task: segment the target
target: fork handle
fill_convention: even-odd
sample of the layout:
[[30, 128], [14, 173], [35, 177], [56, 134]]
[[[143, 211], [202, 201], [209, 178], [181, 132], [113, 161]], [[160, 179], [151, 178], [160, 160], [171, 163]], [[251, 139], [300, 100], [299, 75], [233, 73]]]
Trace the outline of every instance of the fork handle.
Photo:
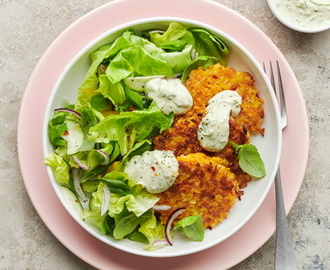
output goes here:
[[286, 215], [281, 183], [280, 171], [278, 168], [275, 178], [276, 207], [276, 226], [275, 259], [275, 270], [296, 270], [297, 268], [296, 258], [291, 237], [290, 234]]

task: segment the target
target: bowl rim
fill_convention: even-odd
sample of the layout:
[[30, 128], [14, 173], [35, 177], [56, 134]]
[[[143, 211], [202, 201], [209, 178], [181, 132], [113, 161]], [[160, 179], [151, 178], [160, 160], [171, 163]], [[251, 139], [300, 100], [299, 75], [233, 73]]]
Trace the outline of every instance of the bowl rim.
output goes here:
[[274, 3], [274, 0], [267, 0], [269, 6], [272, 12], [279, 21], [283, 24], [289, 28], [290, 28], [293, 30], [304, 33], [317, 33], [325, 31], [330, 29], [330, 24], [320, 25], [322, 26], [316, 27], [303, 27], [292, 23], [283, 16], [281, 12], [279, 12]]
[[[89, 43], [83, 48], [73, 57], [62, 71], [55, 84], [48, 99], [43, 124], [43, 138], [42, 142], [44, 158], [50, 153], [47, 149], [49, 144], [48, 137], [48, 124], [52, 111], [51, 106], [57, 91], [66, 75], [78, 59], [88, 52], [93, 46], [115, 33], [136, 25], [148, 23], [165, 22], [178, 22], [195, 25], [199, 27], [204, 28], [216, 33], [220, 36], [227, 42], [233, 43], [237, 47], [248, 57], [263, 78], [268, 90], [272, 89], [270, 82], [257, 61], [249, 51], [235, 39], [223, 31], [215, 27], [194, 19], [182, 18], [171, 16], [162, 16], [160, 17], [152, 17], [134, 20], [119, 25], [108, 30]], [[252, 210], [241, 223], [223, 237], [208, 244], [201, 245], [201, 247], [187, 252], [183, 250], [183, 251], [176, 254], [165, 254], [155, 253], [144, 249], [138, 250], [133, 250], [111, 241], [105, 241], [104, 236], [95, 231], [89, 224], [79, 218], [76, 213], [63, 197], [59, 187], [61, 186], [56, 182], [52, 171], [50, 167], [46, 166], [48, 176], [52, 186], [58, 198], [66, 210], [79, 225], [96, 238], [105, 243], [115, 248], [133, 254], [148, 257], [176, 257], [191, 254], [205, 250], [224, 241], [235, 233], [247, 223], [260, 207], [268, 194], [273, 182], [276, 171], [280, 161], [282, 138], [282, 133], [280, 127], [280, 116], [278, 106], [274, 106], [276, 120], [278, 132], [277, 136], [278, 142], [274, 168], [271, 174], [268, 184], [259, 201]], [[275, 102], [276, 98], [274, 92], [269, 90], [272, 101]]]

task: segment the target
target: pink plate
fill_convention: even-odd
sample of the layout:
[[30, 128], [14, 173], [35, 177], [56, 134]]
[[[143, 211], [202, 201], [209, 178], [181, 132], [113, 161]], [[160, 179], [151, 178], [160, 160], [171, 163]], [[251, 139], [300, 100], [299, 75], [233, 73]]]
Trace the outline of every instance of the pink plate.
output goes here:
[[[182, 17], [200, 21], [215, 27], [231, 36], [247, 48], [258, 61], [279, 60], [281, 66], [285, 88], [290, 89], [286, 94], [288, 110], [288, 125], [283, 134], [283, 145], [281, 165], [285, 203], [287, 209], [291, 209], [302, 183], [307, 162], [308, 150], [308, 123], [305, 105], [298, 83], [290, 67], [284, 57], [270, 39], [257, 27], [241, 15], [226, 7], [211, 1], [201, 0], [194, 0], [194, 5], [187, 5], [187, 0], [117, 0], [98, 8], [84, 16], [69, 27], [53, 42], [41, 59], [35, 69], [26, 88], [20, 112], [18, 130], [18, 150], [21, 169], [26, 188], [33, 204], [43, 221], [61, 243], [80, 258], [98, 269], [139, 269], [143, 270], [154, 269], [155, 264], [159, 270], [166, 269], [227, 269], [237, 264], [249, 256], [259, 248], [271, 237], [275, 230], [275, 213], [274, 190], [273, 187], [262, 205], [249, 222], [236, 233], [225, 241], [209, 249], [192, 255], [170, 258], [152, 258], [133, 255], [113, 248], [96, 239], [76, 223], [66, 211], [58, 199], [51, 185], [43, 162], [42, 139], [42, 130], [44, 113], [48, 99], [56, 81], [62, 71], [76, 54], [94, 39], [111, 28], [130, 21], [151, 17]], [[52, 63], [52, 70], [49, 69], [49, 63]]]

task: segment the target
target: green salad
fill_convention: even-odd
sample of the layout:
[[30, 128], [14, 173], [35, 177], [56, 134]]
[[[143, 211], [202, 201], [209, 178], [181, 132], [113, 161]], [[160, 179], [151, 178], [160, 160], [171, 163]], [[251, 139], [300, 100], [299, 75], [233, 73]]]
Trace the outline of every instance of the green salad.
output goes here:
[[[227, 64], [229, 52], [224, 43], [217, 37], [203, 29], [185, 27], [182, 23], [172, 22], [166, 30], [153, 29], [137, 34], [130, 30], [126, 31], [112, 43], [100, 47], [91, 54], [91, 64], [79, 89], [76, 102], [55, 110], [48, 126], [49, 139], [55, 150], [45, 158], [45, 164], [52, 168], [56, 181], [63, 189], [83, 220], [99, 228], [102, 233], [118, 239], [128, 239], [145, 244], [146, 249], [151, 250], [167, 245], [172, 245], [171, 236], [171, 219], [165, 227], [158, 219], [155, 205], [158, 200], [157, 196], [147, 191], [145, 187], [129, 177], [124, 170], [127, 163], [135, 156], [151, 150], [152, 138], [170, 127], [173, 123], [174, 113], [165, 114], [153, 99], [143, 91], [144, 83], [153, 78], [179, 78], [183, 83], [192, 70], [202, 66], [206, 68], [216, 63]], [[202, 241], [204, 233], [203, 221], [199, 215], [183, 219], [176, 225], [175, 230], [196, 241]], [[185, 209], [173, 209], [172, 221]], [[68, 89], [69, 92], [77, 89]]]

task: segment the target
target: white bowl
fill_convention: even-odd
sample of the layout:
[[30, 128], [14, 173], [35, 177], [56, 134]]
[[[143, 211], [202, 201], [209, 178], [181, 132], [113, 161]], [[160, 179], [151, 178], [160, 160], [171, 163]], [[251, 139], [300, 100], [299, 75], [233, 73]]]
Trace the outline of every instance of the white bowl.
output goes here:
[[85, 230], [100, 240], [118, 249], [138, 255], [153, 257], [171, 257], [189, 254], [204, 250], [223, 241], [232, 235], [243, 226], [254, 214], [263, 202], [272, 184], [279, 162], [281, 146], [281, 132], [278, 108], [275, 97], [268, 80], [259, 64], [247, 50], [225, 33], [215, 28], [199, 22], [181, 18], [164, 17], [160, 18], [149, 18], [130, 22], [112, 29], [100, 36], [83, 49], [79, 54], [75, 56], [69, 64], [63, 71], [56, 84], [51, 94], [46, 111], [43, 130], [43, 141], [44, 155], [46, 156], [53, 151], [53, 147], [50, 143], [48, 137], [48, 121], [52, 117], [54, 109], [62, 106], [64, 101], [76, 102], [77, 90], [81, 83], [90, 64], [90, 52], [102, 45], [112, 42], [127, 29], [138, 31], [149, 29], [166, 29], [170, 22], [177, 21], [189, 26], [203, 28], [220, 37], [230, 49], [230, 57], [228, 65], [242, 71], [246, 71], [253, 75], [256, 81], [256, 86], [260, 93], [260, 97], [264, 99], [265, 116], [263, 126], [266, 131], [264, 137], [260, 136], [253, 137], [253, 144], [257, 146], [266, 166], [267, 176], [260, 180], [252, 182], [244, 189], [245, 193], [241, 201], [237, 201], [226, 220], [211, 230], [206, 231], [204, 240], [200, 242], [190, 241], [179, 235], [174, 235], [174, 244], [155, 251], [146, 251], [143, 244], [125, 240], [118, 241], [102, 234], [97, 229], [81, 220], [65, 197], [60, 186], [56, 183], [51, 168], [47, 168], [51, 183], [59, 199], [70, 214]]
[[[315, 25], [308, 21], [313, 15], [302, 17], [304, 16], [299, 16], [299, 18], [292, 13], [295, 12], [299, 13], [301, 9], [293, 4], [289, 7], [284, 6], [291, 1], [273, 0], [267, 0], [269, 6], [271, 10], [278, 20], [286, 26], [296, 31], [304, 33], [316, 33], [328, 30], [330, 29], [330, 14], [327, 21]], [[328, 11], [324, 12], [329, 14], [330, 10], [326, 10]], [[301, 22], [297, 23], [297, 18]], [[320, 1], [324, 2], [325, 0]], [[316, 21], [317, 14], [315, 19]], [[329, 3], [326, 4], [329, 5]]]

